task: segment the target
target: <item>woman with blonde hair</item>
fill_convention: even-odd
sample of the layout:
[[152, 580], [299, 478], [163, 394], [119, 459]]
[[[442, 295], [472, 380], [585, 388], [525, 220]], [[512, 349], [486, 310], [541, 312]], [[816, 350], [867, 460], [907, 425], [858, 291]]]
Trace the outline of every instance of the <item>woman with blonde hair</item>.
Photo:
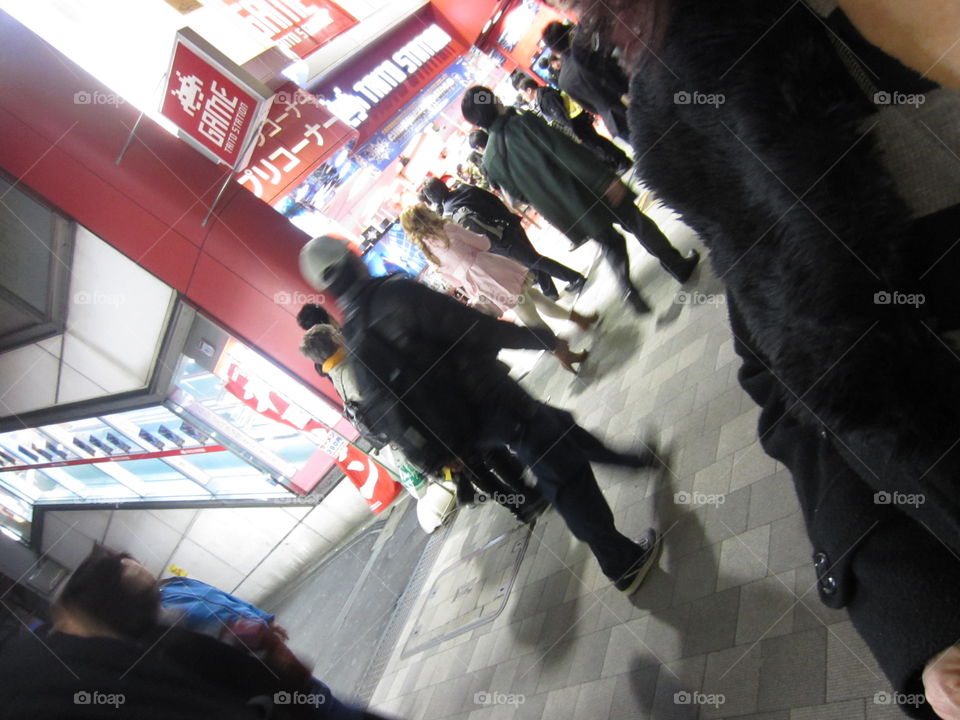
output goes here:
[[[599, 318], [597, 314], [586, 316], [562, 307], [534, 287], [532, 274], [513, 259], [491, 253], [489, 240], [441, 217], [421, 203], [404, 209], [400, 216], [400, 222], [408, 238], [417, 245], [443, 278], [451, 287], [461, 289], [476, 308], [497, 316], [508, 310], [513, 310], [522, 324], [529, 326], [546, 326], [540, 314], [550, 317], [570, 320], [583, 330], [588, 330]], [[555, 354], [566, 369], [575, 372], [571, 364], [583, 362], [588, 352], [572, 353], [564, 340]]]

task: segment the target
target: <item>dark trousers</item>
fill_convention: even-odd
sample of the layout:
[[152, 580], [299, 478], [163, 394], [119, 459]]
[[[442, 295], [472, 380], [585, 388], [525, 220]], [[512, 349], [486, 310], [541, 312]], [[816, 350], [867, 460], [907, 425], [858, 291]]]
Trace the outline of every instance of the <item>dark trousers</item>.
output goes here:
[[616, 209], [604, 204], [610, 218], [610, 226], [600, 235], [594, 238], [600, 244], [606, 259], [618, 274], [622, 285], [628, 292], [638, 292], [631, 280], [625, 237], [613, 227], [613, 222], [618, 224], [636, 237], [645, 250], [658, 259], [663, 267], [673, 270], [681, 267], [684, 262], [683, 256], [669, 241], [653, 220], [644, 215], [634, 204], [632, 197], [623, 202]]
[[558, 413], [558, 419], [569, 427], [568, 437], [577, 445], [590, 462], [628, 467], [637, 467], [640, 459], [636, 454], [620, 452], [609, 447], [599, 438], [578, 424], [571, 414], [567, 411], [555, 408], [550, 408]]
[[544, 497], [537, 487], [530, 487], [525, 484], [523, 478], [525, 467], [506, 447], [501, 446], [473, 456], [468, 461], [466, 465], [467, 477], [476, 488], [503, 506], [513, 514], [522, 519], [526, 510], [540, 502]]
[[565, 282], [569, 283], [582, 278], [581, 274], [576, 271], [538, 253], [530, 241], [519, 220], [510, 223], [504, 228], [501, 245], [491, 247], [491, 251], [514, 259], [533, 273], [537, 282], [544, 294], [554, 298], [558, 295], [556, 286], [553, 281], [552, 277], [556, 277]]
[[534, 400], [512, 379], [504, 378], [484, 394], [482, 406], [476, 409], [482, 420], [479, 442], [482, 446], [490, 448], [506, 445], [515, 453], [520, 462], [531, 469], [538, 482], [537, 487], [563, 518], [573, 535], [590, 547], [605, 575], [614, 580], [626, 573], [643, 553], [641, 547], [619, 532], [615, 526], [613, 514], [598, 486], [587, 456], [577, 441], [571, 437], [576, 425], [569, 413]]
[[592, 115], [584, 110], [578, 115], [571, 119], [571, 126], [575, 135], [585, 147], [595, 153], [607, 164], [624, 172], [631, 164], [627, 154], [613, 142], [597, 133], [594, 124]]

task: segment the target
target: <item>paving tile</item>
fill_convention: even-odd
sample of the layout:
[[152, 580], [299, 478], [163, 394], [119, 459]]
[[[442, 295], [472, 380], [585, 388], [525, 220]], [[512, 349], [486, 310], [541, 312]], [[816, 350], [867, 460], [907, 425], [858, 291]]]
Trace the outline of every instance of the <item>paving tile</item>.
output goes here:
[[741, 586], [739, 610], [736, 626], [735, 644], [751, 643], [760, 639], [787, 634], [793, 632], [794, 609], [798, 600], [794, 594], [795, 580], [793, 570], [777, 575], [772, 575], [752, 583]]
[[683, 558], [676, 575], [676, 582], [674, 587], [673, 606], [715, 593], [719, 561], [718, 551], [719, 547], [715, 545], [703, 548]]
[[636, 668], [615, 677], [616, 681], [607, 720], [652, 720], [651, 715], [659, 672], [659, 666], [654, 665]]
[[543, 713], [544, 718], [554, 718], [557, 720], [573, 720], [576, 704], [581, 686], [575, 685], [573, 686], [561, 687], [548, 691], [547, 700]]
[[877, 699], [883, 700], [891, 692], [889, 683], [862, 637], [857, 633], [850, 620], [831, 625], [827, 631], [826, 700], [832, 702], [858, 698], [867, 698], [868, 704], [872, 704], [878, 693], [885, 693]]
[[660, 662], [670, 662], [685, 656], [685, 641], [690, 609], [689, 603], [678, 607], [674, 607], [653, 613], [649, 617], [644, 638], [645, 649]]
[[752, 528], [767, 524], [773, 521], [788, 516], [800, 510], [799, 503], [791, 476], [787, 470], [775, 474], [760, 482], [754, 484], [751, 488], [751, 497], [748, 521], [748, 527]]
[[613, 693], [617, 682], [616, 678], [609, 678], [604, 680], [595, 680], [581, 685], [577, 697], [577, 703], [573, 714], [574, 720], [594, 720], [608, 717], [613, 700]]
[[645, 645], [646, 630], [649, 617], [644, 617], [629, 622], [616, 628], [615, 632], [611, 631], [602, 663], [600, 677], [604, 678], [619, 675], [632, 669], [651, 664], [659, 664], [657, 660]]
[[718, 443], [717, 458], [721, 458], [751, 444], [757, 440], [757, 423], [759, 416], [759, 408], [754, 406], [733, 420], [722, 425]]
[[865, 720], [864, 700], [853, 700], [851, 701], [805, 707], [800, 707], [790, 710], [790, 720]]
[[763, 450], [758, 440], [735, 452], [731, 477], [730, 490], [733, 491], [765, 479], [776, 473], [778, 469], [778, 463]]
[[700, 504], [709, 504], [718, 496], [725, 495], [729, 489], [733, 460], [733, 455], [729, 455], [695, 473], [693, 488], [693, 501]]
[[722, 700], [718, 707], [704, 706], [702, 714], [704, 718], [732, 717], [758, 711], [757, 704], [761, 664], [762, 662], [760, 645], [740, 645], [708, 654], [705, 671], [702, 692]]
[[743, 532], [747, 529], [749, 502], [750, 503], [750, 488], [746, 488], [733, 492], [729, 492], [722, 497], [722, 501], [715, 505], [705, 505], [698, 514], [702, 520], [703, 545], [710, 545], [719, 543]]
[[597, 680], [601, 675], [612, 632], [611, 627], [582, 637], [578, 638], [575, 648], [575, 652], [569, 662], [570, 668], [567, 683], [572, 684], [588, 683]]
[[809, 563], [813, 552], [802, 513], [798, 511], [791, 515], [771, 523], [771, 531], [770, 550], [768, 562], [771, 572], [775, 573], [794, 568]]
[[661, 665], [657, 683], [653, 709], [653, 716], [657, 717], [695, 720], [700, 714], [700, 702], [703, 698], [700, 689], [703, 679], [706, 657], [701, 655]]
[[740, 603], [740, 588], [730, 588], [730, 589], [701, 598], [692, 603], [686, 634], [684, 655], [707, 653], [733, 646], [737, 627], [737, 621]]
[[721, 545], [721, 550], [717, 589], [722, 590], [732, 586], [741, 585], [765, 576], [767, 572], [770, 526], [766, 525], [746, 532], [724, 541]]
[[800, 707], [806, 704], [821, 704], [825, 699], [826, 629], [820, 628], [763, 640], [760, 644], [763, 662], [760, 675], [759, 710], [771, 710]]

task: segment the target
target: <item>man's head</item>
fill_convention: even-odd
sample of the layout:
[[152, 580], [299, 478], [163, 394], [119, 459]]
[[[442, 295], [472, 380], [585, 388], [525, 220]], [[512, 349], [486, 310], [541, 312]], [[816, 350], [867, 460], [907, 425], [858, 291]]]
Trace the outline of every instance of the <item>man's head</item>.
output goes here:
[[102, 635], [130, 638], [140, 637], [156, 624], [159, 607], [159, 595], [155, 576], [129, 555], [98, 548], [85, 559], [67, 581], [52, 608], [55, 629], [69, 633], [89, 636]]
[[570, 33], [573, 25], [561, 23], [557, 21], [553, 21], [544, 28], [542, 35], [543, 42], [550, 48], [552, 52], [561, 55], [567, 53], [570, 49]]
[[471, 132], [468, 137], [468, 142], [471, 148], [480, 152], [484, 151], [487, 145], [489, 137], [488, 133], [484, 130], [478, 129]]
[[532, 104], [536, 98], [536, 93], [539, 86], [534, 80], [528, 77], [521, 80], [518, 84], [518, 90], [523, 98], [528, 104]]
[[499, 116], [502, 107], [491, 89], [479, 85], [468, 88], [464, 95], [461, 105], [463, 117], [472, 124], [484, 129], [489, 129]]
[[363, 262], [350, 248], [346, 240], [335, 236], [323, 235], [313, 239], [306, 244], [301, 251], [299, 259], [301, 274], [310, 286], [322, 292], [327, 292], [335, 298], [340, 298], [361, 281], [368, 278], [369, 274]]
[[423, 187], [422, 192], [428, 203], [442, 208], [444, 203], [450, 194], [450, 190], [442, 181], [434, 177], [427, 179]]
[[342, 336], [336, 328], [328, 324], [320, 324], [314, 326], [305, 334], [300, 346], [301, 353], [316, 364], [323, 365], [340, 350], [345, 346]]
[[296, 318], [299, 327], [305, 331], [309, 330], [316, 325], [323, 324], [328, 324], [332, 322], [331, 317], [325, 308], [320, 305], [312, 303], [308, 303], [303, 305]]

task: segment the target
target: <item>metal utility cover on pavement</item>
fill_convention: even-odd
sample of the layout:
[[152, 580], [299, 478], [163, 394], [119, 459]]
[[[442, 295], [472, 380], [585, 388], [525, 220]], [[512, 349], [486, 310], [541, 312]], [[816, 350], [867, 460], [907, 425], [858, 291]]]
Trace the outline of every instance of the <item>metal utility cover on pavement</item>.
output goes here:
[[518, 572], [530, 537], [530, 527], [523, 525], [491, 541], [479, 549], [467, 555], [442, 571], [434, 582], [418, 615], [401, 657], [405, 657], [429, 648], [496, 618], [504, 608]]

